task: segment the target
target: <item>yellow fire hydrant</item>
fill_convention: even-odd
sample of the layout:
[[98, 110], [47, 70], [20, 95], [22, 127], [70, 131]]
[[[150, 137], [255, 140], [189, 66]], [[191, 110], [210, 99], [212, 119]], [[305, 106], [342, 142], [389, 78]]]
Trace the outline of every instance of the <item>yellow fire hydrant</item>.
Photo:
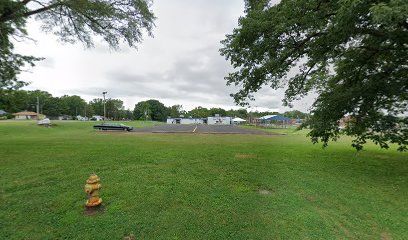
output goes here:
[[92, 174], [86, 181], [86, 183], [84, 189], [88, 196], [88, 199], [86, 203], [86, 207], [92, 207], [99, 206], [102, 202], [102, 198], [99, 197], [99, 191], [101, 187], [100, 180], [100, 179], [96, 174]]

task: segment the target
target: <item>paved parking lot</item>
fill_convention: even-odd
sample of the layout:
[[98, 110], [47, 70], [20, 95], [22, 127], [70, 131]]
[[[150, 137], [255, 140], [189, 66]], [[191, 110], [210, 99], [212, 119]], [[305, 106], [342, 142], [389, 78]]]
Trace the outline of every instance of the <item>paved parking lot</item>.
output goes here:
[[160, 124], [152, 127], [136, 128], [133, 129], [133, 132], [143, 132], [162, 133], [192, 133], [194, 130], [196, 126], [197, 125], [184, 125]]
[[236, 126], [230, 125], [215, 125], [197, 124], [199, 125], [193, 124], [189, 125], [169, 124], [159, 124], [161, 125], [156, 125], [152, 127], [138, 128], [134, 129], [133, 132], [154, 133], [184, 133], [207, 134], [246, 134], [269, 135], [276, 135], [276, 134], [254, 129], [248, 129]]

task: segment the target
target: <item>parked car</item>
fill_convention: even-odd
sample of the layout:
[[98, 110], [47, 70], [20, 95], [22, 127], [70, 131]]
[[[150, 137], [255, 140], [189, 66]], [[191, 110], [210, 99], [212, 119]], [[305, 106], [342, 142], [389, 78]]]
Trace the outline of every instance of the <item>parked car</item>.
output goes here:
[[125, 124], [113, 123], [102, 123], [104, 124], [94, 125], [93, 127], [94, 129], [105, 130], [116, 130], [129, 131], [133, 130], [133, 127], [124, 125]]

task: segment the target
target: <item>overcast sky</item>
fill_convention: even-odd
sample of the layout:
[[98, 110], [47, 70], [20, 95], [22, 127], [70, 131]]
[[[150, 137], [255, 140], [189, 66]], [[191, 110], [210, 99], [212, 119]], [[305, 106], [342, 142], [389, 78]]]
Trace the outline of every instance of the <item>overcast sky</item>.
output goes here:
[[[47, 58], [29, 71], [20, 75], [21, 80], [32, 82], [26, 89], [30, 90], [39, 89], [47, 91], [55, 96], [68, 95], [79, 95], [88, 101], [101, 96], [102, 91], [108, 91], [108, 97], [122, 99], [126, 107], [132, 109], [138, 101], [150, 99], [157, 99], [167, 105], [181, 104], [186, 111], [198, 106], [209, 107], [237, 108], [229, 94], [236, 91], [232, 86], [226, 86], [224, 78], [232, 69], [229, 63], [223, 57], [219, 55], [220, 41], [237, 26], [238, 18], [243, 15], [244, 5], [244, 0], [155, 0], [153, 10], [157, 18], [153, 39], [147, 36], [137, 49], [131, 49], [123, 45], [120, 51], [111, 51], [105, 43], [96, 41], [96, 47], [92, 49], [86, 49], [79, 43], [74, 45], [60, 43], [55, 36], [40, 31], [40, 22], [30, 21], [28, 25], [29, 36], [37, 41], [18, 43], [17, 50], [24, 53]], [[284, 111], [289, 109], [282, 107], [283, 90], [275, 91], [267, 88], [256, 94], [256, 101], [250, 105], [260, 110]], [[295, 108], [304, 111], [310, 104], [305, 100], [295, 104]]]

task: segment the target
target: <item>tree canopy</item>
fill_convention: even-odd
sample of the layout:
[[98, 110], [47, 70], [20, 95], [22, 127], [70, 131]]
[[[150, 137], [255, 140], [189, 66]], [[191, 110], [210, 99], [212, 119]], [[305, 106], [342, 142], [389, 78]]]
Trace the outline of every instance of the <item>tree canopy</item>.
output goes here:
[[[51, 94], [45, 91], [37, 90], [32, 91], [22, 90], [14, 90], [0, 89], [0, 109], [9, 113], [10, 118], [12, 113], [23, 111], [36, 111], [37, 97], [39, 101], [39, 112], [53, 118], [63, 115], [67, 115], [74, 117], [78, 115], [85, 116], [90, 118], [95, 115], [104, 116], [104, 100], [100, 97], [87, 102], [82, 97], [75, 95], [64, 95], [60, 97], [55, 97]], [[248, 113], [247, 109], [243, 108], [234, 110], [235, 109], [226, 110], [222, 108], [212, 108], [208, 109], [204, 107], [198, 106], [189, 111], [183, 110], [182, 105], [165, 106], [160, 101], [152, 99], [147, 101], [142, 101], [137, 103], [133, 111], [126, 109], [121, 99], [108, 98], [105, 102], [106, 112], [106, 118], [113, 120], [144, 120], [165, 121], [167, 117], [171, 117], [176, 118], [180, 117], [189, 118], [204, 118], [218, 114], [222, 116], [239, 117], [244, 119], [261, 117], [266, 115], [281, 114], [278, 112], [261, 112], [257, 111]], [[284, 116], [292, 118], [305, 118], [306, 114], [296, 110], [288, 112], [284, 112]]]
[[177, 117], [184, 116], [186, 113], [185, 109], [184, 111], [182, 105], [172, 105], [174, 106], [167, 107], [167, 110], [168, 114], [166, 114], [170, 117]]
[[[70, 96], [68, 95], [64, 95], [60, 97], [54, 97], [49, 93], [45, 91], [35, 90], [36, 91], [16, 90], [8, 90], [0, 89], [0, 109], [4, 110], [10, 114], [27, 110], [36, 112], [37, 97], [39, 100], [39, 112], [52, 118], [62, 115], [68, 115], [74, 117], [78, 115], [89, 117], [96, 115], [103, 116], [103, 99], [99, 98], [93, 100], [88, 103], [79, 96], [75, 95]], [[124, 108], [122, 99], [106, 99], [106, 114], [107, 118], [115, 120], [129, 119], [133, 119], [131, 111]]]
[[165, 121], [167, 118], [168, 114], [168, 110], [164, 105], [164, 104], [157, 100], [151, 99], [146, 101], [142, 101], [136, 104], [134, 110], [134, 118], [138, 120], [144, 120], [146, 119], [156, 121]]
[[22, 81], [18, 80], [17, 75], [27, 66], [34, 66], [35, 61], [42, 59], [31, 56], [27, 56], [14, 52], [14, 47], [12, 39], [20, 40], [28, 38], [26, 28], [27, 19], [32, 16], [42, 22], [42, 29], [58, 36], [61, 41], [72, 43], [78, 41], [82, 43], [87, 47], [92, 47], [94, 43], [93, 38], [94, 35], [99, 36], [112, 48], [116, 49], [122, 41], [126, 43], [131, 47], [135, 47], [137, 43], [142, 42], [143, 32], [147, 32], [151, 36], [155, 18], [150, 9], [152, 2], [151, 0], [128, 0], [124, 1], [108, 0], [44, 0], [40, 1], [34, 0], [0, 0], [0, 88], [18, 88], [27, 84]]
[[307, 118], [307, 114], [304, 113], [298, 110], [291, 110], [293, 111], [288, 111], [283, 114], [284, 116], [292, 119], [305, 119]]
[[338, 127], [340, 119], [348, 115], [350, 119], [344, 132], [354, 137], [353, 146], [360, 150], [368, 139], [385, 148], [389, 148], [389, 142], [399, 144], [399, 150], [406, 150], [408, 143], [408, 120], [406, 113], [408, 105], [408, 2], [404, 0], [366, 0], [352, 1], [340, 0], [334, 1], [312, 0], [283, 0], [274, 5], [268, 0], [246, 0], [246, 15], [239, 19], [239, 26], [221, 42], [225, 45], [220, 51], [236, 69], [226, 77], [227, 84], [234, 84], [242, 88], [232, 96], [237, 104], [245, 105], [253, 98], [253, 94], [267, 84], [274, 89], [286, 88], [284, 104], [290, 106], [292, 102], [312, 92], [319, 94], [311, 109], [311, 116], [303, 126], [312, 128], [309, 135], [314, 143], [321, 141], [326, 145], [331, 140], [336, 140], [343, 131]]

